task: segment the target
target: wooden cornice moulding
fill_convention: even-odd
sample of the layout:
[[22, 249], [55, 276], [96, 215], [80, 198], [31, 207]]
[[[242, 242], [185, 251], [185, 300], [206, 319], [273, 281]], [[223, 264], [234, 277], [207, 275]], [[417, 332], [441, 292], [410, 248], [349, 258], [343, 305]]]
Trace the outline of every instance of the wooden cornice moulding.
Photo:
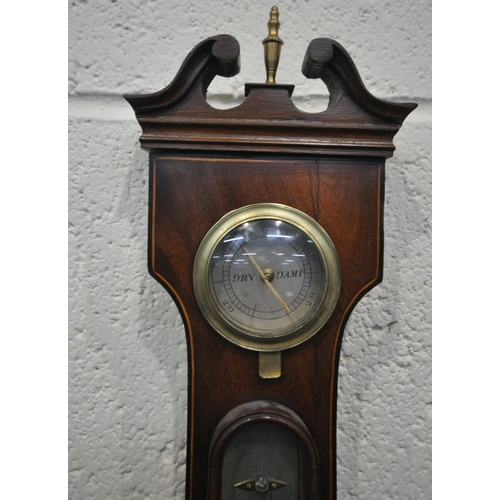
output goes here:
[[418, 106], [414, 103], [396, 103], [379, 99], [372, 95], [366, 88], [351, 58], [345, 49], [334, 40], [326, 38], [317, 38], [310, 42], [303, 62], [302, 71], [307, 78], [321, 78], [328, 88], [330, 95], [329, 109], [333, 109], [344, 93], [348, 95], [363, 109], [372, 116], [391, 123], [401, 125], [406, 117]]
[[240, 49], [238, 41], [230, 35], [223, 34], [208, 38], [194, 47], [185, 59], [172, 83], [163, 89], [155, 93], [140, 95], [128, 94], [124, 96], [133, 108], [137, 116], [145, 117], [150, 115], [163, 115], [191, 92], [193, 88], [202, 88], [204, 96], [208, 86], [216, 75], [227, 77], [235, 76], [240, 70]]
[[334, 40], [319, 38], [312, 41], [307, 49], [302, 70], [306, 78], [320, 78], [326, 83], [330, 96], [327, 110], [311, 113], [299, 110], [291, 100], [294, 85], [262, 84], [246, 84], [244, 103], [233, 108], [224, 110], [212, 108], [206, 101], [207, 88], [217, 75], [228, 77], [238, 74], [240, 67], [240, 50], [238, 41], [230, 35], [218, 35], [202, 41], [188, 55], [172, 83], [162, 90], [152, 94], [124, 96], [133, 108], [143, 131], [140, 141], [143, 147], [151, 151], [174, 150], [261, 152], [284, 154], [345, 155], [391, 157], [395, 148], [392, 140], [405, 118], [418, 105], [411, 103], [393, 103], [376, 98], [366, 89], [352, 60], [345, 50]]

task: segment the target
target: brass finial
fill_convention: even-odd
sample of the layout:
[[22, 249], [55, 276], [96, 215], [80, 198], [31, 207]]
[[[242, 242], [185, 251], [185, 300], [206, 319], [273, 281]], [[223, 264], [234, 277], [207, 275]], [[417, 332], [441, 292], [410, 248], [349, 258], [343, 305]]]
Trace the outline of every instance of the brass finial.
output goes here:
[[278, 8], [274, 5], [270, 12], [270, 19], [267, 24], [268, 28], [268, 36], [263, 41], [265, 62], [267, 77], [266, 83], [271, 84], [275, 84], [276, 82], [275, 78], [280, 56], [282, 41], [278, 36], [278, 32], [280, 25]]

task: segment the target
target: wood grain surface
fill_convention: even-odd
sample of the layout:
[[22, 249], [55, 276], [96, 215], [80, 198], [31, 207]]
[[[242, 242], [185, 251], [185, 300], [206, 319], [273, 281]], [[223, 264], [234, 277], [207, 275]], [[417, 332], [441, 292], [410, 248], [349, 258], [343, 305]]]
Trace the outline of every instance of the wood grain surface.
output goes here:
[[[217, 424], [230, 410], [243, 403], [262, 399], [276, 402], [295, 410], [310, 431], [319, 453], [319, 477], [321, 498], [334, 498], [335, 482], [335, 433], [337, 366], [342, 332], [350, 312], [362, 295], [381, 280], [383, 180], [383, 161], [315, 158], [290, 159], [268, 158], [229, 158], [158, 156], [151, 160], [152, 197], [150, 271], [169, 290], [179, 305], [186, 327], [189, 357], [189, 455], [188, 466], [190, 499], [199, 499], [206, 495], [209, 445]], [[303, 344], [282, 353], [282, 376], [275, 380], [264, 380], [258, 376], [258, 354], [233, 345], [213, 330], [202, 315], [195, 300], [192, 282], [194, 261], [200, 242], [214, 223], [231, 210], [247, 205], [262, 202], [280, 203], [299, 209], [315, 219], [328, 233], [338, 252], [342, 276], [340, 295], [335, 311], [325, 327], [315, 336]]]

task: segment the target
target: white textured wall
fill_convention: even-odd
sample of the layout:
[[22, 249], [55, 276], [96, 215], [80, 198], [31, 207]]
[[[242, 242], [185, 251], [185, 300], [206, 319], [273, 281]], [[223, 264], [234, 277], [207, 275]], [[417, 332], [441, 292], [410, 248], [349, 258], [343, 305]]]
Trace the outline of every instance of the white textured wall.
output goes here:
[[[166, 292], [147, 273], [147, 155], [139, 146], [140, 128], [122, 94], [158, 91], [170, 83], [188, 52], [204, 38], [221, 33], [233, 34], [241, 44], [242, 72], [232, 79], [217, 78], [208, 91], [215, 106], [230, 106], [242, 101], [244, 83], [265, 80], [261, 43], [272, 3], [214, 0], [180, 2], [144, 0], [72, 0], [69, 7], [70, 223], [70, 300], [69, 491], [71, 500], [183, 499], [186, 420], [186, 349], [180, 316]], [[301, 74], [301, 64], [309, 41], [320, 36], [334, 38], [348, 50], [369, 90], [379, 98], [418, 102], [419, 108], [409, 116], [395, 140], [397, 151], [387, 163], [386, 188], [384, 281], [358, 304], [346, 328], [340, 364], [338, 427], [338, 499], [431, 499], [430, 233], [431, 197], [430, 173], [431, 19], [430, 0], [393, 0], [336, 2], [283, 0], [279, 4], [282, 26], [279, 34], [284, 41], [277, 82], [295, 84], [294, 102], [303, 110], [316, 110], [326, 106], [326, 90], [320, 81], [307, 81]]]

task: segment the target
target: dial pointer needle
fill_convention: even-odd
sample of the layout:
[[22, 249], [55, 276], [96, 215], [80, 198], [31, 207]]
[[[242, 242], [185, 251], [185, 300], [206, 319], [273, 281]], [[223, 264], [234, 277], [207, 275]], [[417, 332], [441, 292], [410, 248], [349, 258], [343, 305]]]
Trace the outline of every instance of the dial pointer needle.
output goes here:
[[244, 252], [249, 258], [254, 266], [257, 270], [261, 278], [281, 304], [286, 311], [286, 312], [290, 312], [289, 308], [271, 284], [256, 261], [246, 248], [244, 244], [242, 247]]

